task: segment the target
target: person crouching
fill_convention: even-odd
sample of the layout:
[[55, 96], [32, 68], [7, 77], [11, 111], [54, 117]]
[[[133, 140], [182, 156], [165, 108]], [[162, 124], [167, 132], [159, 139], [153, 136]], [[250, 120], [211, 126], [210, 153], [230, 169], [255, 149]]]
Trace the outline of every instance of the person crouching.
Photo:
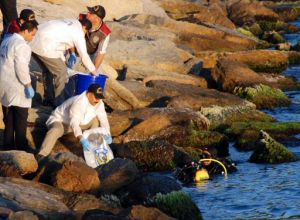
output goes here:
[[37, 31], [38, 22], [34, 21], [29, 21], [22, 24], [20, 32], [14, 34], [10, 37], [3, 40], [0, 47], [0, 100], [2, 104], [3, 114], [3, 120], [5, 125], [4, 134], [4, 149], [12, 149], [16, 148], [20, 150], [27, 150], [28, 144], [26, 137], [26, 133], [28, 113], [28, 109], [31, 107], [32, 99], [34, 95], [34, 91], [31, 85], [31, 80], [29, 72], [29, 65], [31, 54], [31, 49], [27, 42], [30, 42], [34, 37]]
[[73, 132], [75, 136], [81, 144], [84, 150], [90, 150], [90, 144], [88, 139], [83, 138], [82, 134], [82, 130], [85, 130], [99, 127], [99, 120], [101, 127], [106, 129], [107, 133], [109, 134], [106, 138], [107, 143], [110, 144], [112, 140], [110, 133], [110, 128], [108, 120], [103, 101], [101, 100], [104, 98], [102, 88], [97, 84], [91, 84], [88, 88], [88, 90], [79, 95], [73, 97], [67, 100], [55, 109], [47, 121], [46, 124], [49, 129], [42, 144], [41, 149], [36, 158], [40, 161], [46, 156], [50, 154], [58, 138], [62, 137], [63, 135], [68, 133]]

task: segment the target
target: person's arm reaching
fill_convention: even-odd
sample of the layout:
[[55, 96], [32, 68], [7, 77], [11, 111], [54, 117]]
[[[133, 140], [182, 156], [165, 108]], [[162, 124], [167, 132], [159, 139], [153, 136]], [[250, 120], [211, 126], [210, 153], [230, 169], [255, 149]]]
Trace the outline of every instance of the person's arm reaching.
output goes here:
[[76, 138], [81, 139], [82, 137], [82, 129], [80, 127], [80, 123], [83, 117], [83, 113], [82, 112], [83, 107], [81, 103], [82, 102], [76, 102], [72, 104], [70, 108], [70, 126], [72, 129]]
[[79, 35], [81, 36], [76, 36], [76, 38], [74, 42], [76, 48], [79, 55], [82, 59], [82, 61], [85, 67], [94, 75], [96, 75], [96, 69], [87, 52], [86, 43], [84, 37], [84, 35]]
[[97, 52], [95, 53], [97, 53], [94, 63], [97, 70], [98, 70], [104, 59], [104, 58], [108, 44], [109, 43], [110, 35], [109, 35], [100, 43], [99, 43]]

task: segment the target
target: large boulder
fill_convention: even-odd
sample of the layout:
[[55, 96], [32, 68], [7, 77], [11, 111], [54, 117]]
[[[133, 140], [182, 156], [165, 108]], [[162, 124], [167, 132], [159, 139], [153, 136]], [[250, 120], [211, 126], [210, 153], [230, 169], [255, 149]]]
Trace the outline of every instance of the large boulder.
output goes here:
[[[147, 85], [152, 88], [156, 91], [160, 91], [164, 97], [170, 97], [166, 101], [166, 106], [174, 108], [190, 108], [195, 110], [199, 110], [203, 107], [218, 106], [233, 106], [244, 105], [246, 104], [244, 100], [230, 94], [221, 92], [213, 89], [207, 89], [189, 85], [166, 81], [152, 81]], [[160, 107], [160, 105], [156, 107]], [[156, 106], [152, 105], [154, 107]]]
[[97, 199], [94, 195], [69, 192], [55, 188], [46, 184], [42, 184], [34, 181], [30, 181], [17, 178], [0, 178], [1, 204], [9, 210], [4, 211], [9, 214], [11, 209], [14, 212], [24, 210], [32, 211], [42, 219], [75, 219], [74, 212], [78, 213], [79, 215], [91, 209], [98, 209], [116, 214], [121, 211], [119, 203], [112, 202], [118, 199], [101, 196]]
[[131, 160], [127, 159], [115, 158], [107, 163], [96, 168], [97, 171], [101, 182], [100, 190], [106, 192], [113, 192], [118, 189], [127, 185], [133, 181], [135, 180], [138, 175], [138, 170], [135, 164]]
[[97, 192], [97, 191], [100, 187], [100, 179], [99, 181], [98, 173], [92, 168], [88, 166], [84, 163], [78, 162], [65, 162], [60, 170], [57, 171], [52, 177], [52, 181], [54, 186], [58, 188], [62, 189], [66, 191], [81, 192]]
[[246, 25], [250, 25], [254, 23], [258, 20], [264, 20], [275, 21], [279, 19], [279, 15], [269, 8], [265, 7], [264, 3], [254, 0], [232, 0], [228, 2], [227, 1], [228, 9], [228, 13], [229, 17], [236, 25], [241, 26]]
[[182, 57], [182, 53], [186, 53], [184, 51], [176, 47], [175, 43], [165, 40], [150, 41], [144, 40], [125, 41], [123, 40], [116, 40], [113, 42], [111, 42], [107, 52], [106, 59], [110, 65], [117, 69], [121, 69], [125, 64], [152, 66], [152, 68], [156, 68], [167, 71], [181, 73], [187, 73], [189, 70], [185, 68], [184, 62], [190, 58], [188, 57]]
[[130, 219], [150, 220], [156, 219], [157, 220], [176, 220], [173, 218], [168, 216], [158, 209], [156, 208], [151, 207], [147, 207], [140, 205], [135, 205], [130, 209], [130, 213], [128, 215]]
[[250, 68], [256, 72], [257, 72], [280, 73], [286, 69], [289, 62], [289, 57], [294, 55], [292, 53], [283, 51], [269, 50], [254, 50], [250, 51], [244, 51], [232, 53], [228, 53], [225, 55], [227, 59], [244, 63], [245, 64]]
[[202, 216], [200, 210], [192, 199], [187, 193], [179, 191], [174, 191], [176, 192], [172, 192], [165, 195], [161, 194], [158, 194], [155, 198], [155, 203], [158, 208], [169, 215], [179, 220], [191, 219], [196, 220], [202, 220]]
[[257, 148], [256, 149], [253, 153], [250, 158], [250, 162], [257, 163], [268, 163], [275, 164], [280, 163], [297, 161], [298, 159], [296, 155], [289, 151], [286, 147], [279, 143], [269, 136], [269, 134], [261, 130], [260, 134], [260, 138], [256, 143]]
[[232, 92], [234, 91], [235, 87], [246, 87], [266, 82], [265, 81], [265, 79], [261, 76], [249, 68], [247, 65], [240, 62], [230, 60], [226, 59], [219, 59], [216, 66], [213, 70], [212, 77], [216, 84], [217, 84], [217, 88], [218, 88], [223, 91]]
[[56, 196], [46, 191], [36, 187], [35, 184], [30, 181], [21, 180], [17, 181], [13, 179], [5, 178], [0, 178], [0, 187], [1, 199], [3, 202], [6, 201], [4, 206], [13, 210], [14, 211], [28, 210], [33, 211], [36, 213], [49, 215], [54, 212], [60, 212], [61, 214], [69, 212], [70, 210], [63, 202], [58, 200]]
[[135, 162], [139, 169], [143, 171], [158, 171], [169, 170], [173, 169], [175, 165], [174, 160], [175, 153], [175, 149], [172, 144], [168, 143], [167, 141], [161, 140], [154, 140], [152, 141], [134, 141], [119, 145], [115, 146], [115, 155], [123, 158], [127, 158]]
[[196, 2], [188, 2], [180, 0], [173, 1], [167, 0], [157, 1], [160, 5], [168, 14], [172, 18], [178, 20], [183, 20], [195, 23], [207, 22], [208, 23], [216, 24], [233, 29], [236, 27], [230, 20], [227, 16], [226, 8], [222, 7], [222, 5], [217, 3], [213, 3], [210, 7], [206, 7], [203, 5]]
[[5, 176], [9, 177], [10, 176], [15, 177], [32, 173], [36, 171], [38, 167], [37, 161], [35, 159], [33, 154], [27, 153], [23, 151], [18, 151], [12, 150], [14, 151], [0, 151], [0, 164], [1, 176]]
[[285, 93], [279, 89], [269, 87], [269, 86], [264, 85], [260, 84], [255, 86], [249, 87], [236, 87], [233, 92], [235, 94], [242, 98], [244, 98], [254, 103], [258, 109], [267, 108], [272, 108], [280, 106], [288, 106], [291, 102]]
[[152, 201], [154, 197], [157, 193], [166, 194], [171, 192], [180, 190], [181, 188], [180, 184], [172, 177], [164, 175], [152, 173], [148, 173], [143, 175], [127, 186], [123, 188], [117, 192], [121, 200], [121, 203], [126, 207], [133, 205], [140, 204], [146, 204]]
[[294, 138], [294, 136], [300, 132], [300, 122], [281, 122], [265, 121], [259, 120], [261, 121], [251, 121], [245, 122], [238, 121], [231, 124], [224, 132], [228, 136], [231, 138], [237, 139], [236, 146], [239, 150], [243, 151], [252, 150], [256, 149], [256, 140], [258, 140], [260, 136], [260, 130], [263, 130], [270, 134], [272, 138], [276, 139], [278, 141], [290, 140]]
[[[146, 14], [153, 15], [161, 17], [167, 17], [167, 15], [164, 10], [152, 1], [150, 0], [132, 0], [121, 2], [117, 0], [100, 0], [99, 3], [103, 6], [104, 6], [107, 12], [107, 15], [106, 20], [120, 19], [121, 18], [127, 15], [138, 14]], [[118, 7], [115, 6], [117, 5]]]

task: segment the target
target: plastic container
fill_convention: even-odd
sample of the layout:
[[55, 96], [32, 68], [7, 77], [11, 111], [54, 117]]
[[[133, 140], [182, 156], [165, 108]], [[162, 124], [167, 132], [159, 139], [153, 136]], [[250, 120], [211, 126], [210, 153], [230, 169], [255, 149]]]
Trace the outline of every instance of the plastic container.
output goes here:
[[90, 85], [94, 83], [96, 83], [100, 85], [104, 92], [104, 90], [105, 84], [108, 77], [109, 76], [103, 75], [93, 76], [89, 74], [76, 74], [74, 77], [76, 82], [75, 93], [75, 95], [78, 95], [82, 93], [87, 90]]

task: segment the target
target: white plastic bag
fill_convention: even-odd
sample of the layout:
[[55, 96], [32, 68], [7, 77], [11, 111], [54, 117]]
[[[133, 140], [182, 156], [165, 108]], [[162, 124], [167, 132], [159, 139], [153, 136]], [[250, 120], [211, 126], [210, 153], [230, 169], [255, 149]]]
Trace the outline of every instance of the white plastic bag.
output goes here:
[[113, 153], [110, 148], [108, 144], [106, 142], [103, 136], [106, 135], [111, 135], [105, 130], [107, 129], [103, 128], [99, 127], [100, 128], [96, 128], [84, 131], [83, 136], [83, 137], [88, 139], [90, 143], [90, 150], [88, 151], [84, 151], [84, 157], [86, 162], [89, 167], [95, 168], [100, 165], [104, 164], [108, 162], [114, 158]]

